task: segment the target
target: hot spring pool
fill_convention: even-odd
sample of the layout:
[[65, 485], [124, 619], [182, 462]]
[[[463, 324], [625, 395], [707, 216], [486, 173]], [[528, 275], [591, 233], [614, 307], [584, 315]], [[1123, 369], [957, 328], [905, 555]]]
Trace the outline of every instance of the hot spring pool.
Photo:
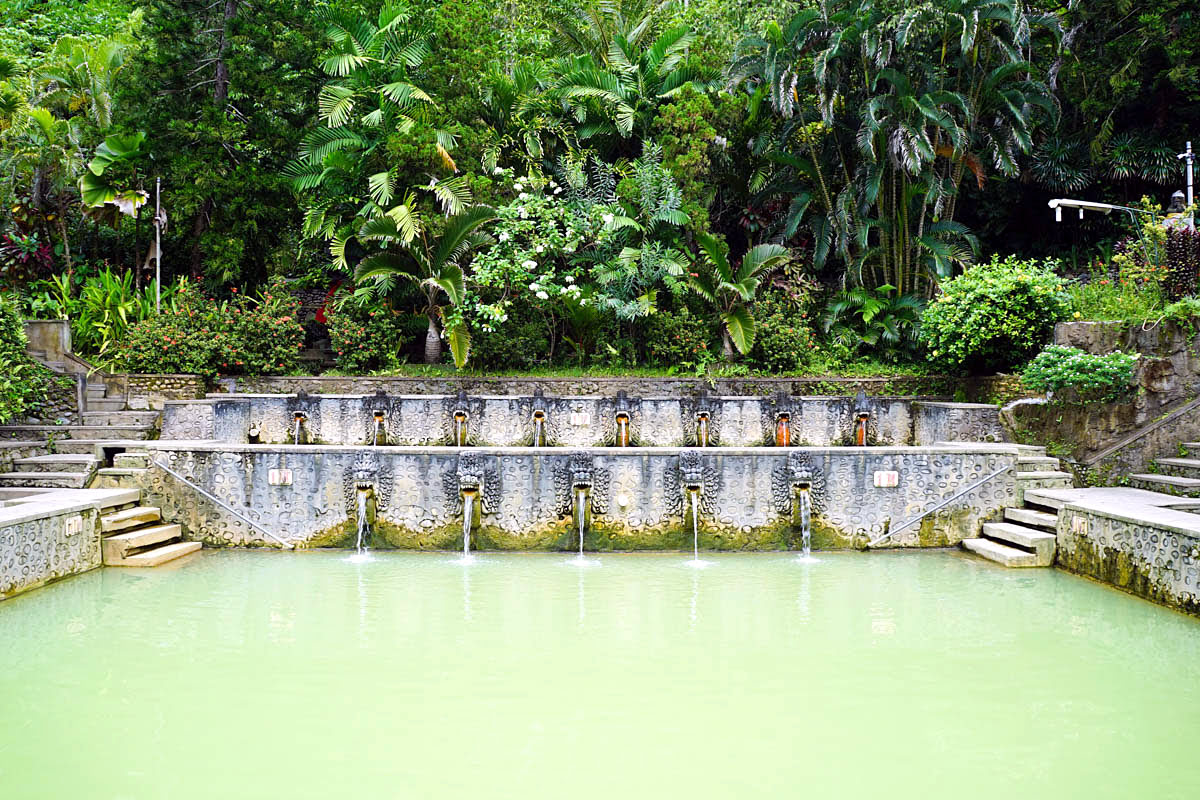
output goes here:
[[822, 554], [818, 564], [799, 564], [793, 555], [709, 555], [708, 569], [691, 569], [681, 555], [605, 555], [583, 568], [558, 555], [486, 555], [465, 566], [445, 554], [384, 553], [365, 564], [349, 563], [344, 552], [284, 553], [207, 551], [173, 571], [100, 570], [0, 603], [0, 798], [569, 798], [1195, 798], [1200, 796], [1200, 622], [1056, 570], [1009, 571], [952, 552]]

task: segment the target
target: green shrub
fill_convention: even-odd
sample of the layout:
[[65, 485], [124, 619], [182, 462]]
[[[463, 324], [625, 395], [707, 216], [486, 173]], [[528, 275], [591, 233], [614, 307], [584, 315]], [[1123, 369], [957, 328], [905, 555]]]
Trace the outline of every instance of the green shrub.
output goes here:
[[1117, 351], [1103, 355], [1094, 355], [1073, 347], [1053, 345], [1047, 347], [1025, 367], [1022, 378], [1026, 386], [1038, 392], [1060, 392], [1071, 389], [1079, 402], [1100, 402], [1117, 400], [1130, 388], [1138, 356]]
[[712, 320], [692, 313], [688, 308], [683, 307], [676, 311], [660, 311], [647, 318], [644, 324], [644, 337], [647, 359], [651, 365], [684, 371], [697, 371], [715, 360], [714, 343], [717, 338], [717, 329]]
[[219, 303], [203, 294], [195, 284], [187, 283], [181, 286], [176, 296], [175, 308], [131, 326], [118, 346], [113, 361], [119, 368], [132, 372], [196, 374], [211, 378], [217, 374], [286, 374], [295, 370], [303, 343], [303, 328], [298, 320], [298, 301], [282, 290], [279, 282], [274, 281], [257, 297], [253, 298], [235, 293], [232, 300]]
[[405, 328], [399, 317], [384, 307], [364, 307], [348, 300], [342, 303], [334, 302], [327, 307], [326, 316], [331, 345], [337, 367], [341, 371], [348, 374], [354, 374], [391, 369], [399, 365], [401, 348], [405, 345]]
[[48, 393], [55, 378], [48, 369], [32, 360], [27, 351], [27, 339], [24, 329], [24, 322], [15, 304], [9, 296], [4, 295], [0, 297], [0, 424], [27, 414], [46, 401]]
[[1131, 321], [1138, 322], [1157, 317], [1162, 312], [1164, 296], [1159, 284], [1154, 282], [1134, 282], [1120, 279], [1114, 280], [1102, 275], [1096, 275], [1087, 283], [1073, 284], [1068, 291], [1072, 309], [1071, 318], [1075, 320], [1116, 321]]
[[994, 256], [991, 262], [968, 268], [964, 273], [942, 285], [942, 294], [928, 305], [922, 316], [922, 334], [932, 359], [950, 368], [978, 373], [1004, 370], [1029, 360], [1048, 339], [1055, 323], [1069, 317], [1070, 307], [1063, 280], [1055, 275], [1049, 262], [1043, 265], [1010, 257], [1002, 260]]
[[546, 318], [528, 302], [512, 305], [499, 319], [492, 320], [488, 330], [472, 331], [471, 366], [477, 369], [510, 370], [525, 370], [550, 363], [551, 340]]
[[776, 292], [767, 292], [755, 303], [754, 314], [756, 326], [756, 339], [748, 359], [751, 366], [772, 373], [797, 372], [811, 363], [816, 349], [816, 342], [810, 326], [807, 311], [797, 311], [787, 298]]

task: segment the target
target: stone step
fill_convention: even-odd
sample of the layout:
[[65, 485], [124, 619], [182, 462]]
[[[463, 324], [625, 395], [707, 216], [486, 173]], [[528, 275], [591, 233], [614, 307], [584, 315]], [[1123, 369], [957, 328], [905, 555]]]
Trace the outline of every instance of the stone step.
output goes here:
[[154, 567], [197, 551], [203, 547], [201, 542], [184, 541], [164, 545], [129, 556], [109, 564], [111, 566], [142, 567]]
[[1071, 473], [1057, 470], [1037, 470], [1035, 471], [1019, 471], [1017, 477], [1018, 481], [1067, 481], [1069, 482], [1073, 480]]
[[1158, 467], [1168, 474], [1191, 478], [1200, 478], [1200, 459], [1184, 458], [1162, 458], [1156, 460]]
[[1030, 457], [1022, 456], [1018, 458], [1018, 472], [1026, 472], [1059, 471], [1060, 465], [1059, 459], [1047, 456], [1034, 456]]
[[21, 439], [53, 437], [57, 440], [66, 438], [144, 440], [150, 438], [154, 430], [152, 426], [132, 425], [114, 425], [92, 426], [83, 425], [43, 426], [39, 425], [19, 426], [0, 426], [0, 438], [11, 439]]
[[1034, 567], [1038, 566], [1036, 554], [1012, 547], [984, 538], [963, 539], [962, 544], [964, 548], [982, 557], [1000, 564], [1006, 567]]
[[113, 455], [113, 465], [116, 468], [133, 469], [145, 469], [149, 467], [151, 460], [149, 453], [145, 452], [126, 452]]
[[[1030, 488], [1023, 492], [1023, 501], [1025, 506], [1033, 505], [1041, 509], [1047, 509], [1056, 514], [1066, 504], [1065, 500], [1050, 496], [1041, 491], [1037, 488]], [[1060, 487], [1045, 487], [1052, 489]]]
[[89, 474], [94, 470], [98, 461], [90, 455], [78, 454], [51, 454], [13, 460], [13, 467], [16, 472], [34, 473], [39, 472], [73, 472]]
[[123, 399], [101, 398], [94, 398], [88, 397], [86, 400], [86, 407], [89, 412], [117, 412], [125, 410], [126, 404]]
[[1131, 486], [1157, 492], [1188, 497], [1200, 497], [1200, 479], [1153, 473], [1137, 473], [1129, 476]]
[[6, 487], [0, 486], [0, 503], [27, 498], [42, 494], [51, 493], [58, 490], [53, 488], [23, 487]]
[[54, 450], [60, 454], [73, 454], [90, 455], [95, 453], [98, 446], [111, 443], [111, 440], [79, 439], [58, 439], [54, 441]]
[[103, 563], [110, 564], [121, 561], [141, 550], [155, 545], [159, 545], [179, 539], [182, 535], [181, 526], [177, 524], [161, 524], [143, 527], [105, 537], [102, 542]]
[[90, 475], [86, 473], [70, 472], [10, 472], [0, 474], [0, 486], [17, 487], [58, 488], [80, 489], [85, 487]]
[[1200, 442], [1184, 442], [1181, 446], [1186, 450], [1190, 457], [1200, 458]]
[[1037, 566], [1049, 566], [1053, 563], [1056, 549], [1056, 536], [1021, 525], [1001, 522], [1003, 523], [986, 523], [983, 527], [983, 535], [987, 538], [1008, 545], [1031, 551], [1037, 556]]
[[1004, 510], [1005, 520], [1050, 532], [1056, 531], [1057, 526], [1057, 515], [1029, 508], [1015, 508], [1009, 507]]
[[160, 414], [156, 411], [128, 411], [122, 410], [110, 411], [90, 410], [82, 414], [82, 423], [87, 426], [139, 427], [144, 426], [157, 427]]
[[101, 529], [103, 534], [114, 533], [145, 525], [161, 522], [161, 513], [159, 508], [139, 505], [100, 517]]

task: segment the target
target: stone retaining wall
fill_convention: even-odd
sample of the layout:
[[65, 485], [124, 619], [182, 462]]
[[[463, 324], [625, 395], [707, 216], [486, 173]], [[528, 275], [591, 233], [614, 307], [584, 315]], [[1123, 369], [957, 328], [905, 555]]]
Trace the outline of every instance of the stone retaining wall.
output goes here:
[[161, 409], [165, 401], [191, 399], [204, 397], [206, 386], [204, 379], [199, 376], [182, 374], [129, 374], [124, 376], [129, 409]]
[[[697, 487], [700, 548], [724, 550], [774, 550], [798, 547], [795, 486], [811, 486], [814, 548], [858, 547], [1005, 466], [1010, 470], [887, 541], [886, 547], [948, 546], [979, 533], [980, 526], [1016, 500], [1016, 448], [1002, 445], [946, 448], [637, 449], [603, 448], [552, 452], [545, 449], [243, 446], [182, 444], [146, 442], [153, 466], [139, 478], [144, 500], [163, 509], [163, 517], [182, 524], [190, 536], [214, 545], [274, 546], [272, 539], [245, 519], [298, 546], [354, 546], [358, 489], [369, 493], [373, 528], [372, 546], [453, 550], [462, 546], [463, 486], [476, 486], [484, 514], [471, 539], [482, 549], [527, 550], [572, 549], [578, 541], [572, 514], [572, 488], [581, 477], [589, 486], [591, 524], [584, 542], [592, 550], [691, 549], [692, 533], [687, 487]], [[177, 477], [220, 499], [216, 503]]]
[[[791, 445], [828, 446], [853, 445], [857, 412], [868, 413], [867, 445], [931, 445], [940, 441], [1004, 442], [996, 406], [931, 402], [895, 397], [844, 398], [826, 397], [592, 397], [437, 396], [335, 395], [235, 395], [202, 401], [165, 402], [161, 434], [163, 439], [272, 444], [295, 443], [295, 415], [303, 415], [301, 434], [305, 443], [338, 445], [367, 444], [375, 439], [377, 417], [382, 443], [401, 446], [442, 445], [454, 443], [454, 416], [461, 411], [467, 444], [504, 447], [533, 445], [539, 423], [546, 446], [587, 447], [615, 444], [618, 413], [627, 414], [631, 446], [698, 446], [699, 416], [705, 413], [709, 444], [734, 447], [774, 445], [780, 414], [786, 412]], [[535, 423], [535, 408], [543, 417]]]
[[0, 509], [0, 600], [60, 578], [86, 571], [101, 566], [99, 508], [92, 503], [54, 504], [33, 501]]
[[1057, 564], [1062, 568], [1106, 582], [1138, 596], [1194, 614], [1200, 614], [1200, 516], [1168, 508], [1137, 508], [1134, 514], [1128, 506], [1096, 507], [1070, 503], [1059, 512], [1057, 538]]

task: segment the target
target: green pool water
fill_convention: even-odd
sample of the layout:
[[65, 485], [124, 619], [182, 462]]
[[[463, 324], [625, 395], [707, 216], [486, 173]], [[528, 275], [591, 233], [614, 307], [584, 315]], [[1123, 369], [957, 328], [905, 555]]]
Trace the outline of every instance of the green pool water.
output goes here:
[[710, 567], [692, 570], [681, 555], [605, 555], [583, 568], [558, 555], [486, 555], [466, 567], [444, 554], [383, 553], [357, 565], [338, 552], [286, 553], [207, 551], [174, 570], [104, 569], [0, 603], [0, 798], [747, 798], [1200, 798], [1200, 622], [1055, 570], [1008, 571], [954, 552], [820, 554], [818, 563], [801, 564], [788, 554], [708, 556]]

